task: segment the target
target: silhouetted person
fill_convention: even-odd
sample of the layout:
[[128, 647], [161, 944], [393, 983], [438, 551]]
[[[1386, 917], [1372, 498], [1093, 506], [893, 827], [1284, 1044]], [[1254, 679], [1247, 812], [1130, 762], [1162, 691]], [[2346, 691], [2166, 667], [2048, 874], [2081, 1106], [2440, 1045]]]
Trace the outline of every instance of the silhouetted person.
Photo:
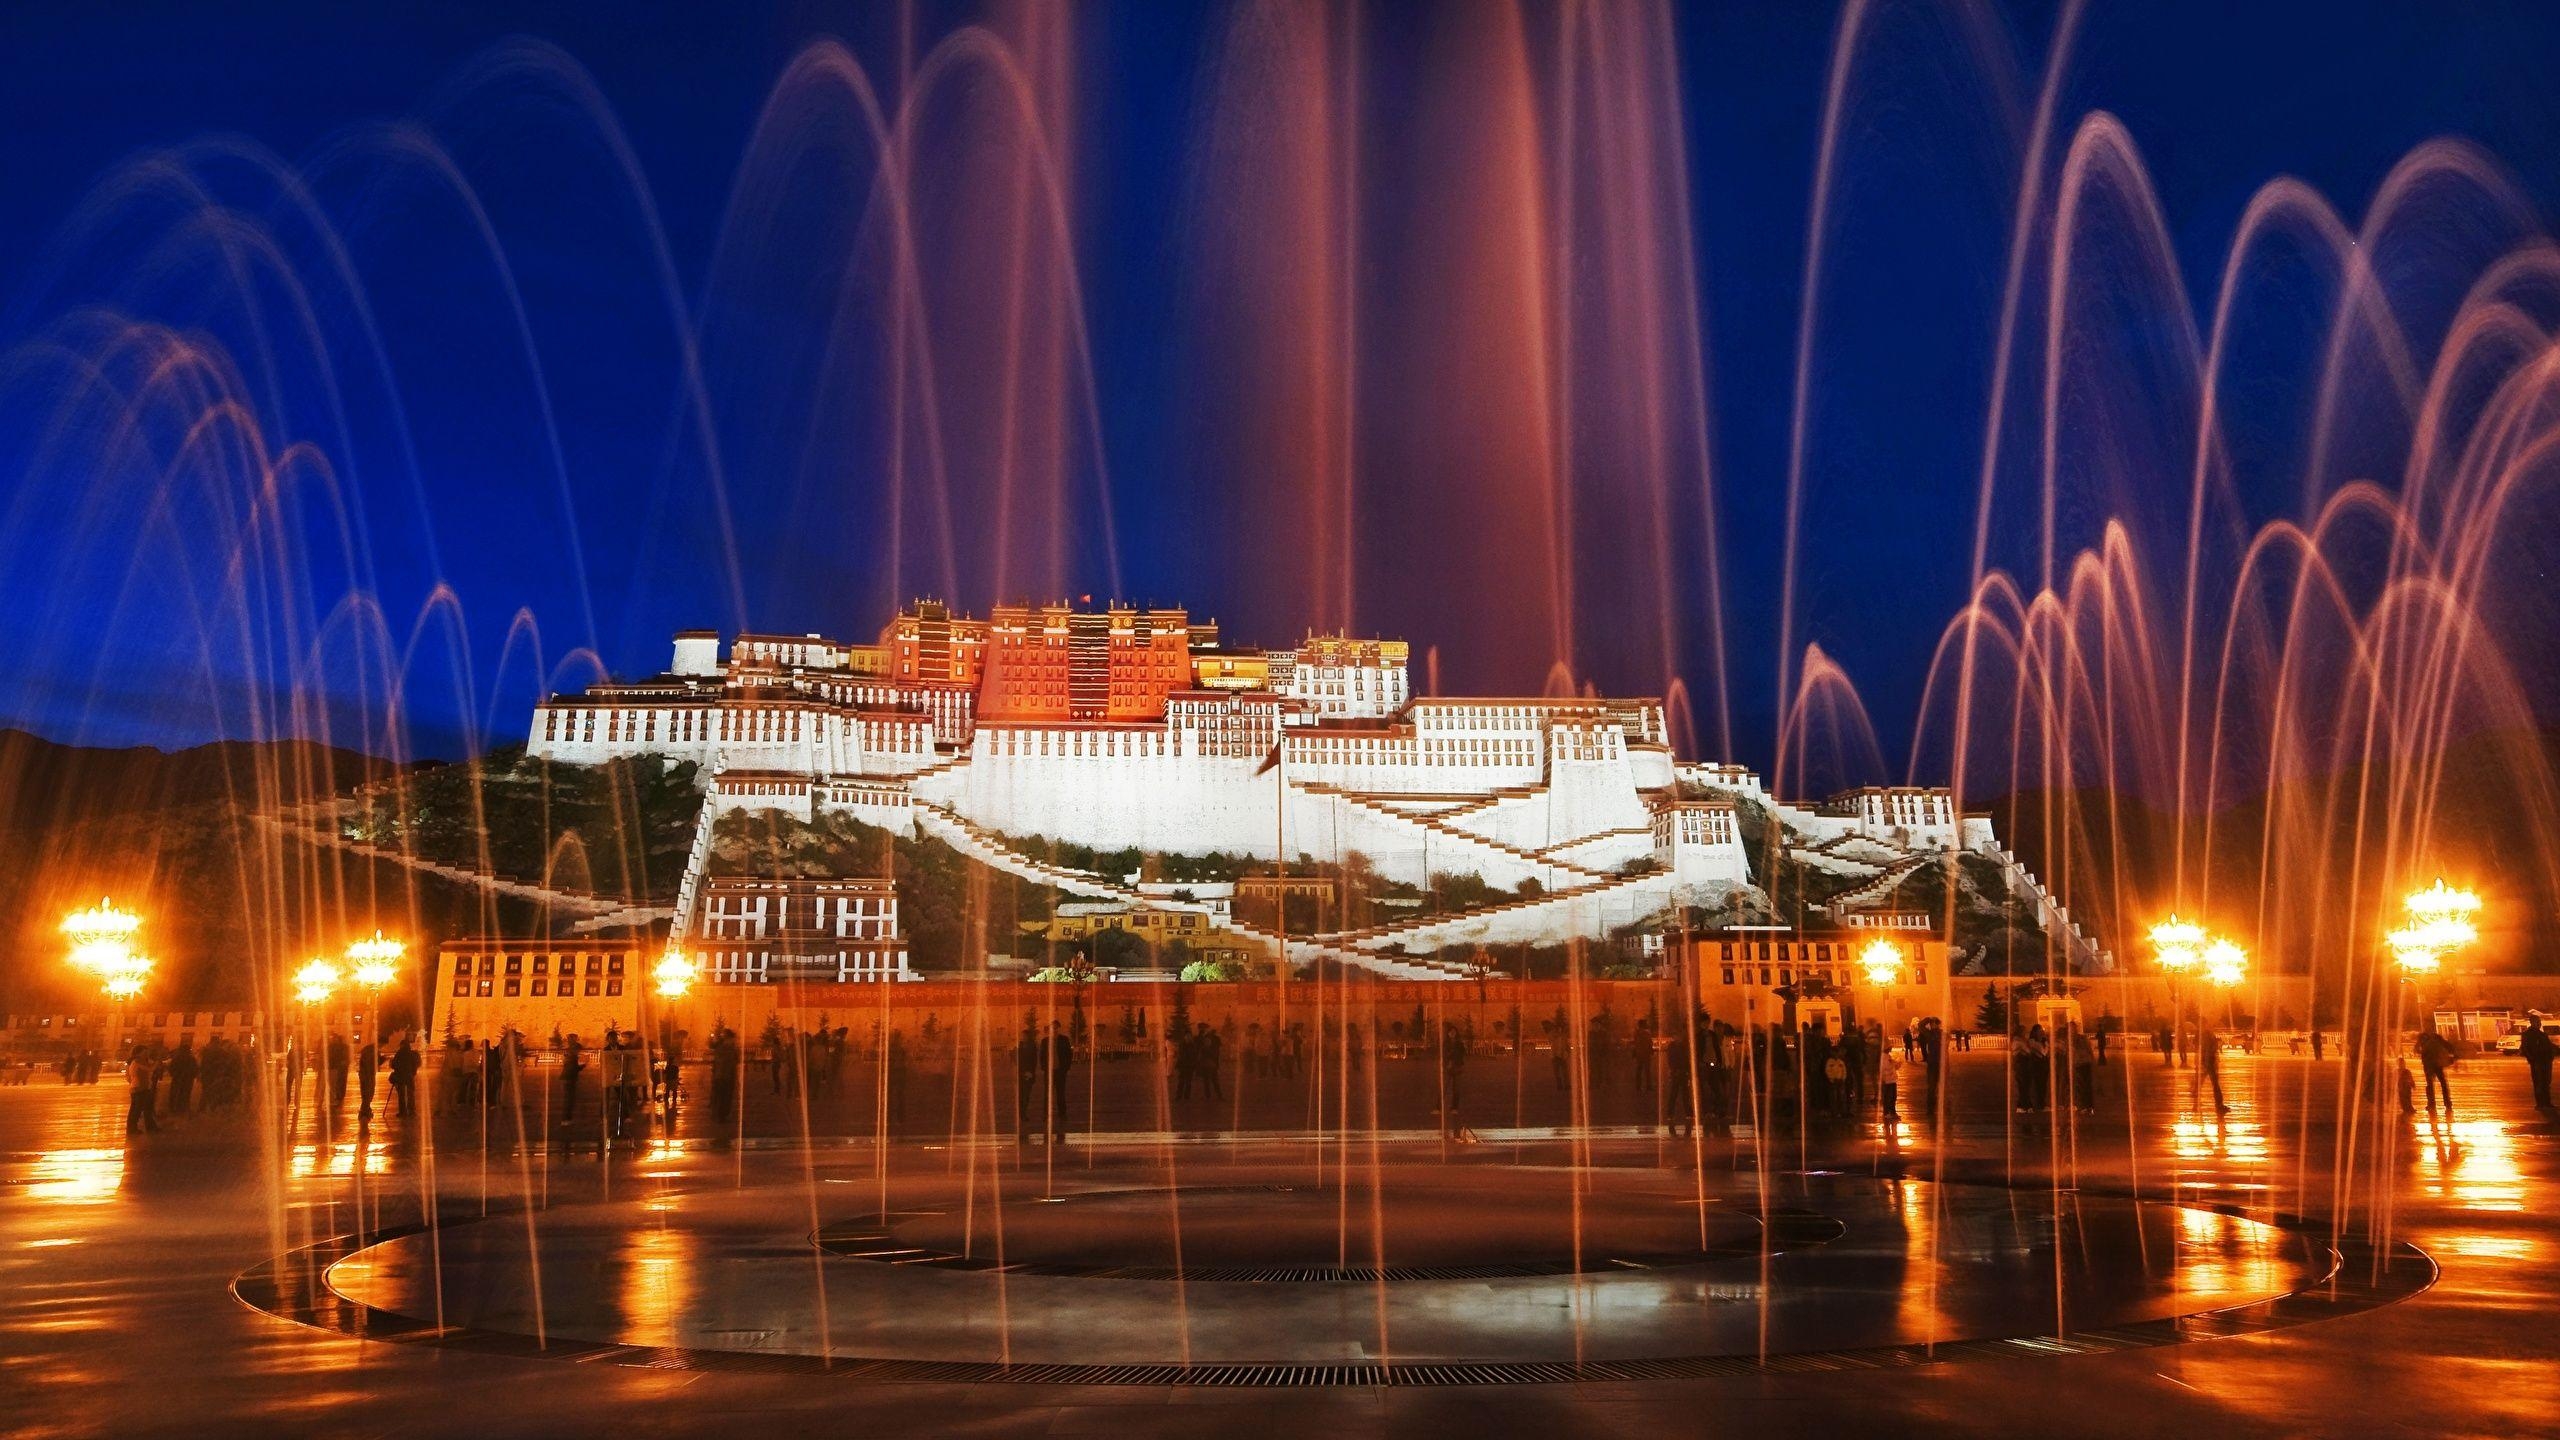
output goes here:
[[[663, 1079], [660, 1099], [671, 1113], [681, 1102], [684, 1095], [682, 1073], [689, 1032], [676, 1029], [665, 1037], [661, 1063]], [[831, 1067], [841, 1064], [841, 1039], [836, 1042]], [[830, 1089], [834, 1083], [834, 1071], [830, 1069]]]
[[1689, 1026], [1674, 1026], [1667, 1049], [1662, 1109], [1675, 1136], [1686, 1137], [1697, 1123], [1698, 1113], [1708, 1102], [1702, 1092], [1706, 1087], [1697, 1067], [1696, 1046]]
[[737, 1033], [723, 1025], [716, 1030], [710, 1047], [712, 1074], [712, 1103], [714, 1120], [726, 1126], [735, 1114], [743, 1056]]
[[368, 1027], [365, 1043], [357, 1055], [356, 1066], [360, 1125], [369, 1125], [374, 1113], [374, 1104], [380, 1060], [378, 1041]]
[[191, 1036], [183, 1037], [167, 1063], [167, 1074], [169, 1085], [169, 1108], [172, 1115], [187, 1115], [190, 1111], [192, 1098], [200, 1067]]
[[2431, 1117], [2435, 1114], [2439, 1093], [2442, 1097], [2445, 1118], [2450, 1120], [2454, 1113], [2449, 1084], [2449, 1070], [2456, 1057], [2455, 1046], [2431, 1023], [2415, 1042], [2424, 1078], [2427, 1111]]
[[2538, 1110], [2551, 1110], [2551, 1082], [2555, 1045], [2552, 1036], [2543, 1026], [2541, 1017], [2537, 1014], [2528, 1018], [2527, 1024], [2519, 1039], [2519, 1052], [2528, 1067], [2534, 1104]]
[[585, 1050], [579, 1038], [574, 1032], [565, 1037], [562, 1049], [561, 1071], [563, 1096], [561, 1115], [564, 1121], [573, 1119], [577, 1109], [578, 1094], [582, 1077], [588, 1063]]
[[902, 1030], [892, 1029], [887, 1041], [884, 1068], [885, 1095], [889, 1124], [894, 1125], [903, 1123], [909, 1066], [907, 1049]]
[[1073, 1042], [1058, 1022], [1052, 1022], [1047, 1051], [1047, 1095], [1048, 1139], [1053, 1145], [1061, 1140], [1069, 1097], [1068, 1082], [1075, 1059]]
[[156, 1133], [158, 1129], [156, 1110], [156, 1091], [160, 1070], [159, 1060], [147, 1046], [139, 1046], [131, 1054], [127, 1067], [129, 1098], [126, 1128], [128, 1136], [144, 1132]]
[[2217, 1113], [2228, 1113], [2230, 1107], [2226, 1103], [2221, 1076], [2221, 1048], [2218, 1035], [2209, 1027], [2199, 1027], [2196, 1036], [2196, 1068], [2197, 1084], [2210, 1083]]
[[413, 1034], [405, 1031], [389, 1062], [389, 1074], [393, 1095], [396, 1115], [405, 1121], [414, 1118], [416, 1103], [415, 1087], [416, 1077], [423, 1064], [422, 1056], [416, 1047]]
[[1222, 1078], [1224, 1039], [1218, 1031], [1204, 1027], [1197, 1032], [1199, 1050], [1197, 1062], [1198, 1073], [1206, 1098], [1224, 1099]]
[[1462, 1129], [1459, 1119], [1464, 1071], [1468, 1057], [1468, 1047], [1464, 1034], [1458, 1027], [1444, 1022], [1441, 1027], [1439, 1056], [1442, 1082], [1441, 1130], [1444, 1138], [1456, 1138]]
[[2082, 1113], [2095, 1113], [2097, 1109], [2096, 1074], [2099, 1041], [2094, 1041], [2085, 1029], [2074, 1025], [2070, 1031], [2070, 1047], [2074, 1109]]
[[[1027, 1147], [1040, 1106], [1041, 1081], [1043, 1069], [1043, 1050], [1033, 1022], [1026, 1019], [1012, 1053], [1016, 1073], [1017, 1147]], [[1176, 1044], [1179, 1079], [1177, 1098], [1187, 1098], [1190, 1078], [1188, 1053], [1191, 1042], [1188, 1035]]]
[[1631, 1042], [1630, 1057], [1635, 1079], [1635, 1090], [1642, 1095], [1655, 1092], [1655, 1026], [1651, 1015], [1638, 1019]]
[[[1200, 1051], [1199, 1036], [1188, 1028], [1172, 1037], [1170, 1044], [1173, 1069], [1173, 1099], [1186, 1100], [1190, 1098], [1198, 1065]], [[1022, 1061], [1022, 1047], [1017, 1045], [1017, 1084], [1021, 1087], [1023, 1113], [1028, 1114], [1029, 1077], [1033, 1068]], [[1031, 1039], [1027, 1024], [1025, 1040]]]
[[346, 1037], [333, 1031], [327, 1038], [324, 1053], [324, 1105], [328, 1126], [334, 1132], [341, 1119], [352, 1059]]

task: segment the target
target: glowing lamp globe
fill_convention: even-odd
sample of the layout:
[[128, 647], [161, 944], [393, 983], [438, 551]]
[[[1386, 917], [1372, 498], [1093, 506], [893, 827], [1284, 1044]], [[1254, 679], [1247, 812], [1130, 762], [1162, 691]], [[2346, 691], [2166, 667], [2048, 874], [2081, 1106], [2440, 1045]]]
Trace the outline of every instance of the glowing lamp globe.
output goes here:
[[337, 966], [325, 959], [313, 959], [297, 970], [292, 978], [297, 1000], [307, 1005], [325, 1001], [338, 985], [341, 977]]
[[102, 898], [97, 906], [70, 913], [61, 924], [61, 930], [74, 944], [75, 952], [90, 945], [111, 942], [119, 944], [129, 941], [141, 926], [141, 917], [131, 912], [118, 909], [110, 899]]
[[141, 992], [154, 965], [153, 960], [127, 952], [101, 973], [105, 992], [112, 998], [119, 1001], [129, 1000]]
[[2206, 978], [2213, 984], [2226, 987], [2236, 985], [2246, 977], [2247, 954], [2239, 945], [2227, 939], [2218, 939], [2207, 946], [2200, 957], [2204, 967]]
[[2157, 962], [2164, 970], [2181, 973], [2200, 959], [2208, 938], [2207, 933], [2201, 926], [2182, 920], [2174, 914], [2152, 928], [2148, 937], [2155, 948]]
[[1869, 983], [1880, 987], [1898, 982], [1903, 972], [1904, 960], [1899, 948], [1889, 940], [1877, 939], [1860, 953], [1859, 962]]
[[656, 965], [653, 972], [657, 991], [660, 995], [672, 999], [687, 993], [698, 974], [698, 964], [679, 950], [670, 949]]
[[131, 954], [129, 945], [120, 938], [91, 938], [75, 944], [68, 959], [75, 968], [103, 978], [113, 973]]
[[378, 990], [389, 985], [397, 978], [399, 962], [405, 954], [404, 942], [387, 938], [377, 929], [371, 938], [350, 943], [346, 952], [354, 982], [367, 989]]
[[2443, 951], [2429, 927], [2423, 924], [2412, 924], [2390, 933], [2385, 939], [2394, 959], [2405, 974], [2412, 976], [2432, 974], [2441, 967]]

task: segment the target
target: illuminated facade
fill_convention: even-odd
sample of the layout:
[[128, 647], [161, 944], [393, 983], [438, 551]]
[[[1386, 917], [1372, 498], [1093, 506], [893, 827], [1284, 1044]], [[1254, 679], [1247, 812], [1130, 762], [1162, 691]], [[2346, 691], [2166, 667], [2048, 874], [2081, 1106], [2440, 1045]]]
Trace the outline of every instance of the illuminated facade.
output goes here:
[[[538, 758], [583, 763], [651, 756], [695, 761], [707, 775], [705, 822], [730, 809], [830, 812], [941, 839], [984, 864], [1089, 899], [1175, 912], [1188, 902], [1139, 897], [1108, 877], [1076, 876], [1038, 859], [1033, 837], [1107, 850], [1341, 861], [1356, 853], [1392, 881], [1465, 873], [1525, 898], [1478, 916], [1436, 916], [1341, 938], [1286, 936], [1292, 954], [1364, 958], [1386, 975], [1437, 976], [1428, 964], [1387, 958], [1451, 946], [1603, 935], [1679, 903], [1718, 905], [1752, 882], [1737, 806], [1764, 810], [1799, 863], [1862, 883], [1841, 893], [1844, 908], [1883, 908], [1917, 856], [1966, 847], [2019, 871], [1981, 817], [1958, 817], [1948, 791], [1903, 786], [1850, 792], [1814, 808], [1775, 799], [1747, 768], [1679, 761], [1658, 698], [1414, 696], [1405, 641], [1325, 636], [1286, 650], [1238, 650], [1181, 608], [1002, 605], [979, 621], [928, 599], [901, 609], [870, 647], [806, 637], [747, 635], [726, 651], [711, 631], [680, 634], [669, 673], [644, 681], [600, 683], [536, 707], [529, 750]], [[701, 940], [727, 918], [701, 872], [706, 851], [698, 844], [677, 903], [678, 933]], [[1249, 932], [1251, 924], [1221, 913], [1215, 923]]]

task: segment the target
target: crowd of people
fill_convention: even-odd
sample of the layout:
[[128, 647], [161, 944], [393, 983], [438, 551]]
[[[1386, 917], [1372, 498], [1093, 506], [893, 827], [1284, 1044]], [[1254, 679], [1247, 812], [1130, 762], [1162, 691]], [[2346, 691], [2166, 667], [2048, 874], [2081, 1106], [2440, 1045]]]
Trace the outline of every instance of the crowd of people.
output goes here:
[[[1876, 1020], [1842, 1026], [1820, 1006], [1794, 1024], [1733, 1025], [1699, 1009], [1685, 1025], [1644, 1014], [1625, 1024], [1605, 1007], [1590, 1015], [1495, 1019], [1480, 1037], [1476, 1012], [1362, 1024], [1342, 1020], [1196, 1023], [1179, 1010], [1157, 1036], [1136, 1025], [1098, 1059], [1156, 1058], [1167, 1102], [1228, 1101], [1231, 1083], [1310, 1085], [1317, 1067], [1355, 1087], [1375, 1060], [1425, 1061], [1429, 1102], [1444, 1135], [1465, 1136], [1469, 1068], [1490, 1052], [1522, 1065], [1543, 1049], [1554, 1087], [1581, 1113], [1632, 1116], [1685, 1134], [1702, 1123], [1709, 1129], [1899, 1120], [1936, 1096], [1946, 1054], [1968, 1048], [1971, 1035], [1924, 1017], [1891, 1034]], [[142, 1038], [122, 1057], [128, 1133], [153, 1134], [172, 1118], [241, 1108], [266, 1065], [281, 1079], [289, 1117], [310, 1113], [334, 1136], [351, 1108], [358, 1128], [373, 1126], [383, 1086], [391, 1120], [418, 1116], [427, 1057], [411, 1030], [355, 1043], [334, 1029], [310, 1047], [296, 1034], [270, 1052], [253, 1041]], [[427, 1107], [440, 1117], [553, 1106], [557, 1135], [629, 1140], [651, 1124], [672, 1124], [684, 1098], [691, 1034], [671, 1027], [651, 1038], [612, 1027], [593, 1048], [573, 1033], [533, 1047], [520, 1034], [444, 1042]], [[872, 1062], [868, 1096], [889, 1134], [904, 1124], [912, 1065], [904, 1028], [790, 1027], [773, 1021], [753, 1042], [721, 1022], [698, 1057], [708, 1070], [712, 1122], [738, 1124], [749, 1067], [760, 1070], [765, 1101], [800, 1107], [841, 1096], [853, 1062]], [[2114, 1029], [2055, 1014], [2019, 1018], [2008, 1033], [2006, 1091], [2013, 1114], [2097, 1113]], [[1013, 1071], [1016, 1143], [1060, 1142], [1095, 1101], [1070, 1089], [1081, 1058], [1104, 1037], [1080, 1009], [1061, 1018], [1024, 1019], [1019, 1034], [992, 1057]], [[2451, 1073], [2464, 1048], [2431, 1023], [2416, 1033], [2394, 1076], [2403, 1113], [2453, 1116]], [[2183, 1031], [2137, 1027], [2163, 1057], [2186, 1063], [2190, 1103], [2229, 1112], [2222, 1076], [2226, 1039], [2202, 1023]], [[2560, 1043], [2535, 1013], [2515, 1037], [2537, 1110], [2552, 1112], [2551, 1074]], [[86, 1047], [62, 1054], [54, 1067], [68, 1085], [100, 1084], [107, 1058]], [[942, 1074], [959, 1064], [957, 1031], [927, 1022], [922, 1037]], [[553, 1066], [530, 1094], [527, 1076]]]

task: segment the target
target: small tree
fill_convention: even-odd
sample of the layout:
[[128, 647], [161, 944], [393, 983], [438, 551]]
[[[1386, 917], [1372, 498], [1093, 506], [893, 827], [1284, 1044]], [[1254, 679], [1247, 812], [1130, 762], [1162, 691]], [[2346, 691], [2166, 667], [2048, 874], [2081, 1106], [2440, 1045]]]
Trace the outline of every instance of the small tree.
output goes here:
[[1976, 1010], [1974, 1018], [1977, 1030], [1996, 1033], [2006, 1031], [2009, 1021], [2009, 1006], [2001, 986], [1996, 982], [1986, 986], [1983, 998]]

